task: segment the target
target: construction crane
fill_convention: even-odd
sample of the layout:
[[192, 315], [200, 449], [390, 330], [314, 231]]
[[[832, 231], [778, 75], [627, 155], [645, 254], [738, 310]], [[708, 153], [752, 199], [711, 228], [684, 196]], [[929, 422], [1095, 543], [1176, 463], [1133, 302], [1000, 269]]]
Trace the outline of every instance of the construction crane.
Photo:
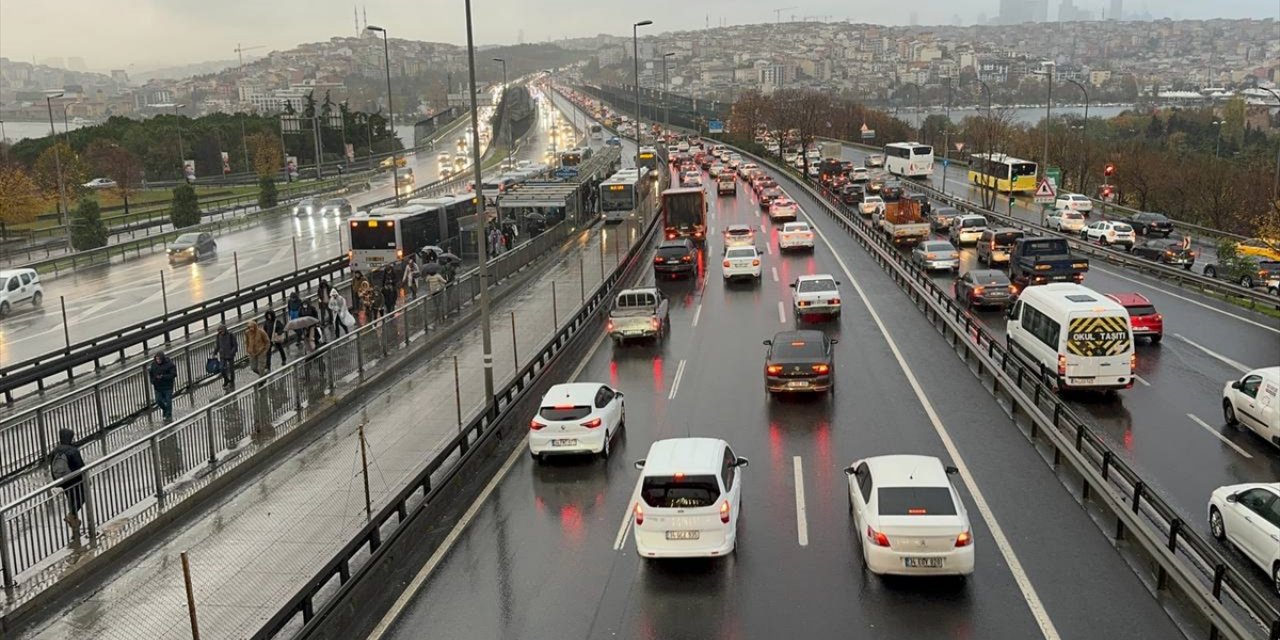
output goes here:
[[260, 45], [247, 47], [243, 47], [238, 43], [236, 48], [233, 50], [238, 54], [239, 62], [239, 66], [243, 68], [243, 52], [258, 49], [264, 48], [266, 46]]
[[793, 6], [794, 7], [790, 7], [778, 8], [774, 9], [776, 22], [780, 24], [781, 12], [791, 10], [798, 8]]

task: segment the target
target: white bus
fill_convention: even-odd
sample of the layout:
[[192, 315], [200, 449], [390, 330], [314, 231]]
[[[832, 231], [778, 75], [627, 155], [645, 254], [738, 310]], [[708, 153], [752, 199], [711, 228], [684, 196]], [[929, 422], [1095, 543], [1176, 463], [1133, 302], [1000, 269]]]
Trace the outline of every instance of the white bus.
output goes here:
[[601, 212], [605, 222], [620, 222], [631, 217], [644, 221], [652, 212], [655, 200], [655, 186], [648, 169], [643, 168], [638, 172], [634, 169], [623, 169], [599, 184], [599, 199]]
[[589, 131], [590, 135], [590, 140], [596, 142], [602, 142], [604, 138], [603, 128], [600, 124], [594, 123], [590, 125]]
[[458, 235], [458, 216], [475, 212], [470, 198], [455, 198], [463, 203], [457, 207], [446, 206], [445, 199], [414, 200], [401, 207], [384, 207], [350, 217], [348, 227], [351, 269], [365, 273], [390, 265], [395, 265], [408, 256], [421, 251], [429, 246], [446, 246]]
[[1036, 371], [1043, 372], [1058, 390], [1105, 390], [1130, 389], [1133, 385], [1137, 363], [1128, 311], [1117, 302], [1082, 285], [1071, 283], [1053, 283], [1024, 289], [1008, 315], [1007, 328], [1008, 345], [1014, 356]]
[[887, 143], [883, 151], [885, 158], [885, 169], [891, 174], [906, 177], [928, 177], [932, 175], [934, 158], [932, 147], [915, 142]]

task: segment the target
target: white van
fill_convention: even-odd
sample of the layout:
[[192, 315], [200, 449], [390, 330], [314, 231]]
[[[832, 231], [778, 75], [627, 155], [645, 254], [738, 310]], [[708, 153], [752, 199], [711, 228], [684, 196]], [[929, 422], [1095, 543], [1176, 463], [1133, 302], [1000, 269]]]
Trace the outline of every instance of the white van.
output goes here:
[[1224, 418], [1229, 426], [1245, 426], [1273, 445], [1280, 447], [1280, 366], [1252, 370], [1239, 379], [1228, 382], [1223, 389], [1223, 408]]
[[1132, 331], [1127, 310], [1117, 302], [1082, 285], [1071, 283], [1053, 283], [1026, 288], [1008, 314], [1007, 337], [1010, 351], [1030, 366], [1051, 376], [1058, 390], [1111, 390], [1132, 388], [1136, 366]]
[[30, 301], [36, 308], [42, 304], [43, 292], [38, 272], [29, 268], [20, 268], [0, 271], [0, 317], [7, 316], [12, 310], [13, 306], [21, 302]]
[[651, 558], [719, 557], [732, 553], [736, 543], [737, 519], [741, 506], [742, 469], [748, 465], [748, 459], [736, 456], [725, 440], [693, 437], [661, 440], [653, 443], [646, 458], [634, 464], [642, 472], [635, 491], [633, 512], [636, 550], [641, 557]]

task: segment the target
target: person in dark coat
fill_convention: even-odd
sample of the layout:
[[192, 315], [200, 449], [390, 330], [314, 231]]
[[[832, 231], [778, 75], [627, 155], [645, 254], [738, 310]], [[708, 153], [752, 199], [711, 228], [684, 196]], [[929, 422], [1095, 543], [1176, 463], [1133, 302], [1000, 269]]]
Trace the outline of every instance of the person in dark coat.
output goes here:
[[238, 350], [238, 343], [235, 336], [224, 323], [219, 325], [215, 341], [214, 355], [219, 359], [221, 364], [220, 371], [222, 377], [224, 390], [229, 391], [233, 389], [235, 384], [235, 360]]
[[266, 371], [270, 371], [272, 357], [273, 353], [279, 353], [282, 367], [286, 364], [287, 360], [284, 344], [286, 340], [285, 322], [277, 317], [273, 310], [268, 310], [264, 315], [264, 323], [263, 328], [268, 334], [271, 345], [267, 353], [266, 366]]
[[329, 295], [332, 288], [327, 280], [321, 280], [317, 289], [317, 298], [320, 302], [318, 307], [321, 324], [332, 323], [332, 319], [325, 303], [329, 300]]
[[82, 455], [78, 446], [74, 444], [74, 432], [67, 427], [59, 430], [59, 443], [50, 454], [50, 469], [54, 480], [59, 481], [57, 485], [67, 497], [68, 511], [63, 520], [70, 526], [73, 544], [78, 544], [81, 524], [78, 514], [84, 503], [83, 476], [78, 473], [85, 465]]
[[302, 306], [302, 302], [297, 290], [289, 294], [287, 302], [287, 314], [289, 321], [297, 318]]
[[394, 279], [384, 281], [381, 291], [383, 302], [383, 314], [391, 314], [394, 310], [399, 296], [399, 292]]
[[360, 293], [362, 289], [362, 284], [366, 283], [366, 278], [362, 272], [356, 271], [352, 276], [350, 293], [351, 297], [350, 309], [353, 315], [358, 317], [362, 307], [362, 301]]
[[149, 379], [154, 391], [156, 406], [162, 410], [163, 419], [166, 424], [172, 422], [172, 402], [177, 373], [176, 365], [169, 359], [163, 350], [159, 350], [154, 355], [148, 371]]

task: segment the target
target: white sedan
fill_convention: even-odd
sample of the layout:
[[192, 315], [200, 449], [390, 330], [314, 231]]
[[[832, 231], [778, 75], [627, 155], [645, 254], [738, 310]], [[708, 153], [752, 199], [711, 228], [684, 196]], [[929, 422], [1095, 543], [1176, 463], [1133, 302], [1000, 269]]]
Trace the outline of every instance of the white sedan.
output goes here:
[[797, 219], [799, 212], [799, 206], [792, 200], [784, 197], [775, 199], [770, 205], [769, 210], [769, 216], [772, 221], [781, 221], [779, 220], [794, 221]]
[[1105, 246], [1117, 244], [1132, 248], [1136, 239], [1133, 227], [1124, 222], [1106, 221], [1099, 221], [1089, 225], [1081, 231], [1081, 237], [1088, 241], [1095, 241]]
[[779, 251], [801, 248], [814, 250], [814, 234], [808, 222], [789, 222], [784, 224], [778, 235]]
[[956, 469], [945, 466], [936, 457], [915, 455], [885, 455], [856, 461], [847, 468], [849, 505], [866, 567], [876, 575], [971, 575], [974, 570], [974, 541], [967, 512], [949, 477]]
[[828, 274], [801, 275], [790, 286], [793, 290], [793, 314], [798, 324], [804, 315], [826, 315], [833, 318], [841, 316], [841, 300], [838, 287], [841, 283]]
[[1280, 483], [1248, 483], [1221, 487], [1212, 492], [1208, 506], [1209, 528], [1215, 539], [1233, 545], [1268, 574], [1274, 591], [1280, 594]]
[[118, 185], [115, 181], [108, 178], [96, 178], [85, 183], [81, 186], [88, 189], [98, 189], [113, 188]]
[[1046, 225], [1050, 228], [1060, 232], [1073, 233], [1080, 233], [1084, 228], [1086, 223], [1084, 214], [1071, 209], [1058, 209], [1046, 217]]
[[1080, 194], [1068, 193], [1062, 193], [1057, 196], [1055, 203], [1055, 209], [1069, 209], [1087, 214], [1093, 210], [1093, 201], [1086, 196]]
[[740, 247], [744, 246], [755, 247], [755, 235], [754, 230], [751, 226], [744, 224], [731, 224], [724, 230], [724, 245], [726, 250], [735, 247]]
[[739, 246], [727, 249], [722, 265], [722, 274], [725, 281], [741, 278], [749, 278], [758, 282], [762, 275], [761, 257], [755, 246]]
[[624, 395], [602, 383], [569, 383], [552, 386], [543, 396], [538, 413], [531, 421], [528, 442], [531, 456], [540, 463], [546, 455], [571, 454], [598, 454], [607, 459], [610, 453], [612, 439], [625, 423]]
[[701, 175], [699, 172], [689, 171], [681, 175], [680, 184], [682, 188], [702, 187]]

